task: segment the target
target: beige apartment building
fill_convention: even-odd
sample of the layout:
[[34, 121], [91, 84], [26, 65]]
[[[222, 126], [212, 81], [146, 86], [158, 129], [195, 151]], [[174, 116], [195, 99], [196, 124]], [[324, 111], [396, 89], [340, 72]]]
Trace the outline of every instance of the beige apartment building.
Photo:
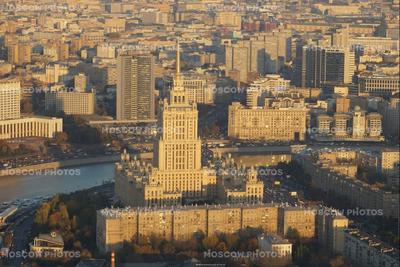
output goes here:
[[31, 44], [27, 43], [17, 43], [13, 44], [8, 45], [8, 62], [12, 64], [19, 65], [25, 64], [31, 62], [31, 51], [32, 47]]
[[301, 154], [296, 154], [295, 159], [304, 169], [306, 173], [310, 174], [313, 187], [317, 188], [325, 192], [330, 192], [333, 194], [347, 198], [350, 206], [373, 210], [380, 213], [384, 216], [398, 218], [399, 214], [399, 194], [387, 191], [368, 184], [357, 179], [349, 179], [349, 176], [338, 173], [332, 172], [330, 168], [315, 160], [311, 155]]
[[7, 79], [3, 80], [0, 80], [0, 121], [3, 120], [16, 119], [20, 118], [20, 105], [21, 91], [20, 82], [12, 80]]
[[398, 257], [399, 253], [398, 249], [387, 245], [383, 243], [379, 240], [372, 236], [357, 229], [346, 229], [345, 232], [345, 244], [343, 252], [345, 257], [355, 264], [362, 266], [379, 267], [383, 266], [388, 267], [395, 267], [399, 266], [399, 259]]
[[389, 96], [394, 94], [400, 91], [400, 79], [398, 75], [388, 76], [390, 75], [378, 74], [374, 73], [374, 74], [367, 73], [359, 75], [359, 93], [367, 93], [373, 96]]
[[267, 74], [265, 77], [255, 80], [246, 91], [246, 105], [249, 107], [254, 107], [259, 106], [259, 98], [263, 95], [268, 92], [281, 91], [285, 91], [289, 89], [290, 85], [290, 80], [286, 80], [279, 75], [275, 74]]
[[317, 242], [322, 245], [326, 247], [330, 253], [335, 254], [339, 253], [342, 254], [344, 249], [344, 231], [348, 228], [349, 220], [343, 215], [339, 211], [329, 208], [321, 208], [317, 210], [316, 221], [316, 228]]
[[201, 104], [212, 104], [214, 101], [214, 93], [215, 85], [213, 85], [209, 80], [208, 82], [205, 78], [197, 77], [185, 77], [183, 80], [183, 85], [187, 94], [187, 95], [189, 102], [193, 102]]
[[298, 231], [300, 238], [314, 238], [316, 234], [315, 225], [316, 215], [317, 213], [315, 209], [311, 208], [292, 207], [280, 207], [278, 210], [278, 233], [284, 237], [292, 230], [296, 229]]
[[81, 92], [86, 92], [87, 89], [89, 84], [89, 77], [87, 76], [83, 73], [80, 73], [74, 76], [74, 91]]
[[91, 115], [95, 113], [95, 92], [47, 92], [45, 95], [45, 107], [46, 111], [52, 112], [54, 114], [61, 112], [63, 112], [68, 115]]
[[352, 113], [335, 113], [333, 117], [326, 114], [322, 114], [318, 115], [317, 120], [318, 134], [322, 136], [328, 136], [337, 140], [370, 140], [381, 141], [384, 139], [383, 135], [382, 116], [378, 113], [372, 112], [367, 114], [366, 111], [361, 110], [357, 105]]
[[229, 108], [228, 134], [229, 138], [242, 139], [276, 140], [287, 141], [297, 140], [301, 141], [305, 140], [306, 128], [306, 122], [308, 110], [305, 108], [269, 108], [265, 107], [249, 108], [245, 107], [238, 102], [234, 102]]
[[394, 179], [397, 179], [397, 185], [398, 183], [399, 178], [400, 160], [400, 151], [397, 149], [389, 149], [382, 151], [381, 156], [380, 163], [381, 161], [381, 169], [382, 173], [387, 174], [385, 175], [393, 176]]
[[107, 208], [97, 211], [97, 245], [100, 251], [106, 252], [122, 248], [123, 242], [134, 240], [146, 240], [153, 235], [158, 236], [167, 240], [178, 240], [182, 241], [191, 239], [197, 233], [201, 232], [208, 236], [218, 233], [234, 233], [241, 229], [249, 227], [256, 228], [260, 228], [269, 233], [277, 233], [278, 225], [278, 207], [268, 204], [257, 205], [232, 205], [226, 206], [222, 205], [180, 206], [172, 208], [136, 208], [114, 209]]

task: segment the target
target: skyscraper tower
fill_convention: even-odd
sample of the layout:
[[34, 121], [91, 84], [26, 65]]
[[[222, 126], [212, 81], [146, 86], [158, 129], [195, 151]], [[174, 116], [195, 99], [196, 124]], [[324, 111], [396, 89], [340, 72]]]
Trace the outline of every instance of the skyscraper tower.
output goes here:
[[152, 167], [134, 160], [130, 160], [129, 156], [125, 153], [121, 156], [121, 161], [129, 167], [127, 173], [121, 164], [116, 166], [116, 183], [115, 190], [118, 197], [123, 203], [134, 206], [178, 205], [198, 201], [213, 200], [216, 196], [216, 176], [215, 171], [201, 167], [201, 141], [197, 134], [198, 114], [196, 102], [189, 102], [183, 83], [182, 75], [180, 71], [180, 51], [178, 42], [176, 66], [176, 74], [173, 87], [167, 98], [162, 101], [158, 119], [159, 126], [162, 131], [154, 148], [154, 163]]
[[150, 54], [128, 54], [120, 55], [117, 62], [117, 93], [116, 114], [117, 120], [131, 120], [135, 121], [146, 120], [153, 120], [155, 115], [154, 108], [154, 90], [155, 86], [154, 69], [154, 57]]
[[198, 121], [198, 113], [196, 103], [189, 103], [187, 95], [183, 85], [182, 75], [180, 72], [180, 50], [178, 41], [176, 65], [176, 76], [174, 80], [174, 85], [169, 94], [168, 98], [164, 100], [161, 109], [159, 120], [159, 125], [163, 130], [158, 142], [156, 153], [156, 165], [160, 171], [172, 171], [201, 170], [201, 141], [198, 135], [198, 131], [197, 127]]

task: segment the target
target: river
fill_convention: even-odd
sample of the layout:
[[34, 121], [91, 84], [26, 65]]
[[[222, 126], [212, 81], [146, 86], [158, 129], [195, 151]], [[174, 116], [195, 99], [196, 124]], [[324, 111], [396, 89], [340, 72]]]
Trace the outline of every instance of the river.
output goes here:
[[12, 201], [17, 199], [32, 198], [39, 196], [44, 196], [53, 195], [57, 193], [66, 193], [99, 185], [106, 181], [113, 179], [114, 167], [114, 163], [102, 163], [100, 164], [88, 165], [84, 166], [70, 167], [66, 169], [61, 169], [56, 172], [50, 173], [44, 171], [39, 175], [8, 176], [0, 177], [0, 203], [8, 201]]

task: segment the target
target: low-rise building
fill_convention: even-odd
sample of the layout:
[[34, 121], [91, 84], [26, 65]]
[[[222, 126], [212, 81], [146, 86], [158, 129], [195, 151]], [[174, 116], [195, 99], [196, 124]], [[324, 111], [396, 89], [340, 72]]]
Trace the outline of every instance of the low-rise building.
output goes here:
[[274, 267], [275, 266], [287, 266], [291, 262], [292, 258], [292, 244], [288, 240], [283, 238], [278, 235], [274, 234], [261, 234], [258, 238], [258, 244], [261, 251], [271, 252], [271, 255], [275, 256], [268, 258], [268, 262], [272, 263]]
[[357, 229], [348, 229], [344, 231], [345, 235], [345, 245], [343, 253], [344, 257], [348, 259], [353, 263], [361, 266], [382, 267], [380, 266], [391, 267], [395, 267], [399, 266], [399, 253], [398, 249], [389, 246], [385, 244], [381, 241], [376, 238]]
[[24, 118], [9, 120], [4, 120], [0, 121], [0, 140], [7, 139], [19, 138], [30, 137], [35, 137], [54, 138], [56, 133], [63, 131], [63, 122], [61, 118], [37, 117], [28, 117]]
[[59, 257], [58, 255], [63, 252], [64, 248], [64, 242], [62, 236], [54, 232], [50, 233], [52, 234], [40, 234], [36, 237], [34, 239], [33, 244], [30, 245], [30, 251], [42, 257], [55, 257], [53, 258]]

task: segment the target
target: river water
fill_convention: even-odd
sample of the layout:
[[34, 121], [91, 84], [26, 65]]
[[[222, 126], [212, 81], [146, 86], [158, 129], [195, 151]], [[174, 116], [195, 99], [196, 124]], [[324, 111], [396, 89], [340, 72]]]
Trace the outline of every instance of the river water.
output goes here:
[[67, 169], [62, 169], [52, 173], [43, 171], [39, 174], [18, 176], [10, 176], [0, 177], [0, 203], [8, 201], [12, 201], [17, 199], [32, 198], [40, 196], [47, 196], [59, 193], [66, 193], [99, 185], [106, 181], [113, 179], [114, 167], [114, 163], [101, 163], [103, 164], [98, 164], [83, 166], [71, 167]]

